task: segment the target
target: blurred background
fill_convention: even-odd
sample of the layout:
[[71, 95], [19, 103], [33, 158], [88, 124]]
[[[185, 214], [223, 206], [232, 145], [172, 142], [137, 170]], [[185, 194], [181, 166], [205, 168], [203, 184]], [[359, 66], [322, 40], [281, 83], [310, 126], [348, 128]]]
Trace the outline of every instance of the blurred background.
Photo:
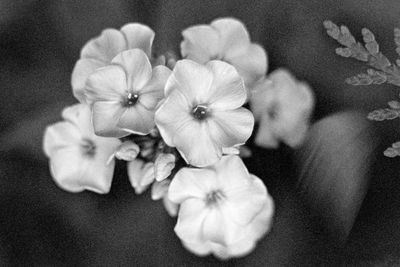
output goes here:
[[[52, 181], [41, 145], [44, 127], [60, 119], [60, 111], [66, 106], [75, 103], [70, 86], [71, 73], [82, 47], [89, 39], [98, 36], [104, 28], [119, 28], [129, 22], [139, 22], [149, 25], [156, 33], [153, 50], [157, 55], [171, 50], [178, 54], [182, 30], [193, 24], [207, 24], [217, 17], [230, 16], [241, 19], [246, 25], [253, 40], [263, 45], [269, 55], [269, 71], [282, 67], [288, 68], [298, 79], [307, 81], [313, 89], [317, 100], [313, 120], [316, 124], [303, 148], [296, 152], [284, 146], [275, 151], [254, 149], [254, 159], [247, 161], [250, 171], [262, 178], [276, 202], [275, 225], [254, 252], [245, 258], [228, 261], [222, 264], [243, 266], [320, 265], [353, 264], [362, 266], [383, 263], [390, 265], [400, 262], [400, 160], [384, 158], [383, 151], [400, 138], [399, 121], [369, 123], [365, 117], [372, 110], [385, 107], [387, 102], [399, 98], [399, 89], [389, 85], [354, 87], [343, 83], [346, 78], [365, 71], [366, 67], [362, 63], [335, 55], [334, 51], [338, 44], [325, 33], [322, 23], [326, 18], [338, 24], [346, 24], [358, 40], [362, 40], [360, 28], [367, 27], [374, 33], [383, 53], [394, 62], [396, 56], [393, 38], [393, 27], [400, 27], [400, 2], [396, 0], [308, 0], [300, 1], [284, 0], [236, 1], [208, 0], [204, 1], [102, 0], [71, 1], [53, 0], [0, 0], [0, 258], [2, 265], [65, 265], [88, 266], [127, 265], [150, 266], [211, 265], [219, 263], [212, 257], [198, 258], [183, 250], [173, 231], [175, 220], [168, 217], [161, 203], [151, 201], [148, 194], [136, 196], [127, 179], [123, 165], [117, 167], [111, 193], [103, 196], [88, 192], [73, 194], [62, 191]], [[311, 165], [314, 172], [299, 180], [312, 150], [320, 160], [312, 161]], [[342, 155], [353, 155], [344, 161]], [[361, 171], [355, 174], [350, 171], [354, 168]]]

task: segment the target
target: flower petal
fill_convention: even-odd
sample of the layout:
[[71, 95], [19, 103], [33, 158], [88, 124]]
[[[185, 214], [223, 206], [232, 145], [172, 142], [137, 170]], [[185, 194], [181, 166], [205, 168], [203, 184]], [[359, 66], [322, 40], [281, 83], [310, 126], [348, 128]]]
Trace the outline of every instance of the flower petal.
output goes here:
[[204, 219], [202, 230], [203, 230], [203, 237], [204, 239], [223, 246], [228, 246], [233, 243], [237, 242], [237, 241], [241, 234], [240, 231], [240, 227], [230, 220], [220, 208], [215, 207], [210, 209], [207, 215]]
[[204, 64], [211, 60], [219, 57], [220, 51], [219, 36], [217, 31], [211, 27], [207, 25], [198, 25], [187, 28], [182, 33], [182, 35], [184, 40], [180, 43], [182, 58], [187, 58], [195, 61], [201, 64]]
[[212, 242], [206, 241], [199, 242], [193, 243], [186, 242], [182, 240], [182, 245], [189, 251], [197, 255], [198, 256], [206, 256], [211, 253], [212, 253], [213, 247], [213, 246]]
[[211, 85], [213, 80], [213, 75], [211, 71], [205, 66], [197, 63], [193, 61], [184, 59], [185, 60], [179, 60], [176, 64], [171, 75], [168, 80], [166, 84], [165, 91], [165, 95], [168, 96], [171, 92], [175, 90], [179, 90], [186, 98], [188, 103], [192, 104], [203, 104], [208, 103], [210, 96]]
[[153, 68], [152, 76], [150, 80], [142, 90], [139, 98], [139, 102], [143, 105], [150, 110], [155, 109], [160, 100], [164, 97], [164, 90], [166, 82], [169, 77], [171, 73], [171, 70], [164, 66], [159, 65]]
[[180, 169], [172, 180], [169, 187], [168, 194], [169, 199], [175, 203], [179, 204], [185, 201], [190, 198], [204, 199], [207, 193], [217, 188], [215, 172], [207, 169], [201, 169], [189, 168], [185, 167], [185, 168]]
[[94, 158], [83, 155], [79, 146], [75, 146], [58, 150], [51, 159], [51, 169], [52, 175], [59, 186], [65, 190], [72, 192], [80, 192], [86, 189], [101, 194], [108, 193], [110, 189], [114, 168], [114, 161], [108, 164], [107, 163], [107, 156], [97, 152]]
[[219, 188], [222, 188], [225, 194], [229, 196], [233, 194], [237, 191], [247, 187], [249, 183], [248, 178], [249, 174], [247, 169], [240, 157], [235, 155], [228, 155], [222, 157], [218, 163], [211, 168], [216, 172], [216, 176], [218, 181]]
[[256, 44], [250, 44], [247, 49], [243, 54], [238, 55], [229, 57], [230, 56], [226, 56], [227, 61], [234, 65], [240, 75], [244, 79], [246, 86], [252, 86], [255, 82], [259, 80], [266, 74], [268, 61], [266, 53], [264, 49], [260, 45]]
[[62, 114], [61, 114], [63, 119], [74, 124], [77, 129], [79, 129], [81, 136], [86, 137], [94, 137], [94, 133], [93, 126], [91, 122], [91, 114], [92, 114], [90, 106], [86, 104], [82, 104], [81, 103], [70, 106], [69, 106], [63, 109]]
[[217, 30], [220, 35], [220, 48], [227, 56], [231, 57], [235, 55], [240, 54], [245, 50], [250, 42], [250, 38], [246, 28], [242, 22], [236, 19], [232, 18], [224, 18], [215, 20], [211, 23], [212, 27]]
[[185, 242], [192, 243], [198, 243], [202, 242], [203, 238], [202, 227], [204, 220], [207, 215], [208, 211], [205, 207], [204, 202], [199, 199], [191, 198], [183, 202], [180, 206], [177, 223], [174, 229], [179, 238]]
[[194, 119], [190, 114], [190, 109], [189, 104], [183, 94], [180, 91], [176, 90], [169, 95], [157, 110], [155, 114], [155, 122], [159, 129], [161, 135], [166, 144], [174, 147], [175, 145], [173, 142], [174, 136], [179, 132], [180, 128], [184, 127], [188, 123]]
[[187, 123], [187, 124], [180, 128], [179, 132], [176, 133], [174, 137], [173, 142], [180, 153], [187, 163], [197, 167], [203, 167], [211, 165], [215, 163], [219, 160], [222, 155], [222, 146], [214, 141], [211, 136], [208, 124], [199, 122], [194, 120]]
[[268, 107], [272, 105], [275, 100], [276, 96], [276, 90], [273, 89], [273, 82], [269, 79], [264, 79], [259, 81], [253, 89], [252, 89], [250, 97], [250, 106], [256, 121], [260, 121], [261, 117], [268, 111]]
[[213, 60], [209, 62], [206, 66], [210, 69], [213, 74], [213, 79], [211, 89], [208, 93], [210, 94], [209, 99], [210, 108], [214, 110], [220, 110], [233, 109], [237, 108], [241, 106], [245, 103], [246, 99], [246, 90], [244, 86], [243, 79], [239, 75], [235, 68], [231, 65], [222, 61]]
[[69, 122], [62, 121], [64, 122], [58, 122], [54, 124], [47, 127], [45, 131], [43, 142], [43, 148], [45, 153], [48, 157], [52, 157], [52, 156], [57, 150], [74, 145], [78, 143], [81, 137], [79, 130], [76, 126]]
[[[267, 200], [267, 192], [264, 183], [255, 183], [254, 180], [260, 178], [253, 176], [248, 175], [242, 179], [250, 180], [245, 187], [232, 189], [226, 193], [229, 200], [226, 204], [225, 210], [229, 217], [231, 219], [236, 223], [244, 226], [250, 223], [262, 210]], [[229, 180], [229, 177], [224, 178]]]
[[100, 36], [89, 41], [83, 48], [81, 52], [81, 58], [90, 58], [102, 61], [106, 64], [110, 62], [118, 53], [127, 49], [126, 45], [126, 41], [122, 33], [115, 29], [104, 29]]
[[271, 118], [267, 115], [263, 116], [260, 122], [254, 141], [254, 143], [258, 146], [266, 148], [277, 148], [279, 145], [279, 141], [275, 133], [275, 132]]
[[89, 58], [83, 58], [79, 60], [78, 60], [73, 70], [71, 82], [74, 96], [82, 103], [86, 103], [85, 88], [86, 83], [89, 76], [91, 74], [97, 69], [105, 66], [104, 62], [95, 59]]
[[127, 90], [126, 77], [124, 70], [119, 66], [114, 65], [110, 65], [96, 70], [93, 74], [90, 75], [86, 84], [85, 92], [88, 102], [92, 104], [93, 102], [98, 101], [122, 101], [123, 96], [127, 94]]
[[127, 43], [127, 49], [139, 48], [140, 49], [144, 51], [149, 58], [151, 55], [151, 49], [155, 34], [153, 30], [147, 26], [139, 23], [131, 23], [124, 25], [121, 29], [121, 31], [125, 36]]
[[[82, 180], [82, 170], [88, 166], [86, 166], [87, 162], [82, 160], [80, 156], [81, 152], [78, 145], [61, 148], [55, 151], [50, 160], [50, 170], [53, 178], [57, 185], [63, 189], [70, 192], [80, 192], [84, 190], [81, 184]], [[65, 163], [68, 162], [68, 164]]]
[[121, 107], [120, 102], [114, 102], [98, 101], [93, 104], [92, 109], [92, 118], [94, 130], [97, 135], [107, 137], [117, 137], [119, 138], [125, 136], [130, 134], [116, 126], [122, 115], [125, 109]]
[[211, 119], [207, 121], [210, 131], [211, 138], [220, 146], [225, 147], [229, 147], [240, 144], [244, 144], [248, 139], [251, 135], [254, 125], [254, 119], [252, 113], [248, 110], [244, 108], [240, 108], [235, 110], [214, 112]]
[[120, 117], [117, 123], [117, 127], [126, 131], [134, 134], [145, 135], [149, 133], [153, 129], [155, 125], [154, 120], [154, 112], [148, 110], [143, 106], [139, 103], [132, 107], [126, 108], [124, 112]]
[[178, 213], [179, 207], [180, 206], [170, 201], [167, 196], [164, 196], [162, 200], [163, 202], [163, 204], [168, 214], [172, 217], [176, 217]]
[[140, 92], [143, 88], [149, 81], [152, 75], [152, 71], [151, 64], [147, 56], [142, 50], [138, 49], [134, 49], [130, 50], [124, 51], [116, 56], [112, 61], [113, 64], [117, 64], [123, 67], [126, 72], [127, 80], [127, 86], [128, 90], [132, 90], [135, 92]]

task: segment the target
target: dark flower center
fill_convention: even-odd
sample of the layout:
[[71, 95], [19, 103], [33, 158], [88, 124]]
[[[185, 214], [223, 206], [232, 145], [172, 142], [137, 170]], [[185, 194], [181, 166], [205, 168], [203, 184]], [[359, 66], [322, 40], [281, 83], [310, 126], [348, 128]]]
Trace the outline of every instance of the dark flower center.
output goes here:
[[206, 195], [205, 201], [207, 206], [212, 206], [218, 204], [218, 202], [222, 201], [225, 197], [225, 196], [222, 191], [218, 190], [214, 190], [212, 191]]
[[128, 106], [132, 106], [136, 104], [139, 98], [139, 95], [136, 93], [128, 93], [126, 104]]
[[198, 120], [203, 120], [207, 118], [208, 116], [207, 106], [203, 105], [197, 105], [194, 109], [193, 107], [192, 113], [193, 117], [197, 119]]
[[82, 140], [81, 147], [83, 155], [91, 157], [94, 157], [96, 151], [96, 147], [95, 143], [92, 140], [85, 138]]
[[278, 112], [279, 107], [277, 103], [273, 103], [272, 105], [267, 108], [267, 113], [269, 117], [269, 118], [273, 120], [277, 118], [278, 114], [279, 110]]

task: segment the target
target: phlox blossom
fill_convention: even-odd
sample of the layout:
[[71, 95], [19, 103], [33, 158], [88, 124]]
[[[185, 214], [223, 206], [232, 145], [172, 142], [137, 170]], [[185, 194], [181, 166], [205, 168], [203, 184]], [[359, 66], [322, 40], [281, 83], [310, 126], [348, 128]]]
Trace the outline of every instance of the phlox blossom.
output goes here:
[[312, 91], [306, 83], [298, 81], [287, 70], [279, 69], [270, 74], [264, 81], [257, 85], [250, 100], [250, 105], [256, 120], [259, 121], [259, 128], [255, 138], [255, 144], [267, 148], [274, 148], [278, 147], [280, 140], [292, 147], [297, 147], [303, 142], [309, 127], [309, 121], [314, 105], [314, 96]]
[[212, 253], [216, 256], [223, 259], [244, 256], [253, 250], [257, 242], [270, 228], [274, 207], [273, 200], [269, 195], [263, 182], [254, 175], [249, 174], [241, 159], [237, 156], [223, 156], [218, 163], [203, 169], [189, 168], [183, 168], [176, 174], [169, 187], [168, 196], [171, 201], [180, 205], [175, 231], [185, 247], [197, 255], [204, 256]]
[[56, 183], [65, 190], [72, 192], [79, 192], [85, 190], [93, 191], [97, 193], [108, 193], [110, 189], [113, 176], [115, 162], [114, 158], [109, 160], [121, 142], [115, 138], [107, 138], [95, 136], [90, 119], [90, 108], [86, 105], [82, 104], [78, 104], [64, 109], [62, 116], [65, 120], [46, 127], [43, 144], [45, 153], [50, 158], [50, 171]]
[[265, 51], [259, 44], [251, 43], [249, 34], [243, 23], [236, 19], [232, 18], [222, 18], [212, 21], [210, 25], [197, 25], [189, 27], [182, 32], [183, 38], [181, 45], [181, 53], [184, 58], [190, 59], [202, 64], [215, 59], [225, 61], [233, 65], [244, 80], [246, 85], [251, 87], [253, 84], [264, 76], [267, 70], [267, 56]]
[[86, 82], [89, 75], [99, 68], [110, 64], [112, 59], [118, 54], [123, 51], [137, 48], [143, 50], [149, 58], [151, 55], [151, 49], [155, 34], [148, 26], [138, 23], [130, 23], [123, 26], [120, 30], [114, 29], [107, 29], [103, 30], [100, 36], [92, 39], [84, 45], [81, 51], [80, 58], [77, 62], [73, 70], [71, 81], [74, 95], [80, 102], [85, 103], [86, 99], [84, 92]]
[[134, 49], [125, 51], [119, 54], [111, 61], [111, 65], [98, 69], [90, 75], [87, 81], [85, 89], [85, 93], [88, 102], [92, 107], [92, 119], [95, 132], [98, 135], [108, 137], [121, 137], [126, 136], [132, 133], [143, 135], [148, 134], [155, 127], [154, 118], [155, 109], [159, 102], [164, 96], [164, 86], [171, 72], [167, 67], [161, 65], [157, 66], [152, 69], [149, 59], [143, 51], [139, 49]]
[[156, 111], [155, 120], [161, 135], [166, 144], [172, 147], [176, 147], [188, 164], [201, 167], [216, 163], [222, 155], [224, 148], [228, 148], [245, 143], [252, 133], [254, 122], [253, 114], [248, 110], [242, 107], [246, 99], [246, 91], [244, 87], [243, 80], [238, 74], [234, 67], [222, 61], [210, 61], [205, 66], [190, 60], [180, 60], [176, 64], [174, 69], [166, 84], [165, 91], [166, 98]]

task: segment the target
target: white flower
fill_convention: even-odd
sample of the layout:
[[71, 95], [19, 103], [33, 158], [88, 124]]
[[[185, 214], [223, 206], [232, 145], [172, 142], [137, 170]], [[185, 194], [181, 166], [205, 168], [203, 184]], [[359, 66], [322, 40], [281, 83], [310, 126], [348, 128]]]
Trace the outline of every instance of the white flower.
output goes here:
[[306, 83], [297, 81], [288, 71], [280, 69], [273, 72], [263, 81], [256, 87], [250, 100], [251, 108], [255, 117], [256, 121], [259, 121], [259, 128], [255, 139], [255, 143], [260, 146], [268, 148], [277, 148], [280, 140], [292, 147], [300, 146], [305, 137], [309, 127], [309, 121], [314, 105], [314, 97], [311, 89]]
[[176, 204], [169, 200], [168, 195], [168, 189], [170, 184], [170, 180], [169, 179], [165, 179], [160, 182], [155, 181], [152, 185], [151, 192], [151, 196], [153, 200], [158, 200], [162, 199], [163, 203], [164, 206], [168, 214], [172, 217], [176, 217], [178, 213], [178, 211], [179, 205]]
[[135, 159], [134, 161], [128, 162], [127, 169], [128, 167], [128, 175], [130, 182], [136, 193], [136, 194], [140, 194], [144, 192], [150, 185], [154, 180], [155, 179], [154, 174], [154, 163], [150, 162], [145, 163], [144, 161], [139, 159]]
[[114, 170], [115, 160], [107, 161], [121, 143], [117, 138], [106, 138], [95, 136], [90, 119], [90, 108], [86, 105], [82, 104], [78, 104], [67, 108], [63, 111], [62, 116], [65, 120], [48, 126], [45, 132], [43, 144], [45, 153], [50, 159], [50, 167], [51, 173], [56, 183], [65, 190], [72, 192], [79, 192], [85, 189], [99, 193], [108, 193], [110, 189]]
[[254, 175], [249, 174], [241, 159], [236, 156], [224, 156], [217, 164], [203, 169], [183, 168], [176, 174], [170, 185], [168, 195], [170, 200], [180, 205], [177, 224], [174, 230], [186, 248], [198, 255], [206, 255], [211, 253], [220, 258], [238, 257], [248, 254], [254, 248], [257, 241], [269, 230], [274, 210], [273, 200], [268, 194], [263, 182]]
[[147, 26], [137, 23], [131, 23], [124, 26], [119, 30], [113, 29], [105, 29], [101, 34], [101, 35], [91, 40], [82, 48], [80, 58], [77, 62], [72, 73], [72, 86], [74, 95], [80, 102], [85, 103], [86, 99], [84, 95], [84, 88], [89, 75], [99, 68], [110, 64], [112, 59], [118, 54], [123, 51], [136, 48], [143, 50], [149, 58], [151, 55], [151, 48], [154, 38], [154, 32]]
[[205, 66], [190, 60], [180, 60], [176, 65], [166, 84], [165, 92], [166, 98], [156, 112], [155, 120], [161, 135], [166, 144], [172, 147], [176, 147], [183, 157], [189, 164], [200, 167], [214, 164], [222, 155], [222, 149], [245, 143], [252, 133], [254, 122], [253, 114], [248, 110], [241, 107], [246, 99], [246, 93], [243, 82], [234, 67], [222, 61], [210, 61]]
[[154, 118], [155, 109], [160, 100], [164, 97], [164, 86], [171, 72], [167, 67], [159, 65], [152, 69], [149, 59], [143, 51], [138, 49], [134, 49], [120, 53], [112, 60], [112, 64], [97, 70], [89, 76], [86, 86], [85, 91], [88, 103], [92, 104], [93, 124], [96, 134], [107, 137], [121, 137], [126, 136], [132, 133], [143, 135], [147, 134], [155, 127]]
[[216, 59], [226, 61], [234, 66], [245, 81], [246, 86], [250, 86], [255, 82], [264, 76], [267, 70], [267, 55], [263, 48], [259, 45], [251, 43], [249, 35], [243, 23], [236, 19], [230, 18], [215, 19], [210, 25], [198, 25], [187, 28], [182, 33], [184, 39], [181, 44], [181, 52], [183, 57], [193, 60], [199, 63], [204, 64], [211, 60]]
[[167, 153], [169, 154], [161, 153], [156, 159], [154, 163], [155, 171], [155, 178], [157, 181], [161, 181], [167, 178], [171, 173], [175, 166], [176, 158], [173, 154]]

